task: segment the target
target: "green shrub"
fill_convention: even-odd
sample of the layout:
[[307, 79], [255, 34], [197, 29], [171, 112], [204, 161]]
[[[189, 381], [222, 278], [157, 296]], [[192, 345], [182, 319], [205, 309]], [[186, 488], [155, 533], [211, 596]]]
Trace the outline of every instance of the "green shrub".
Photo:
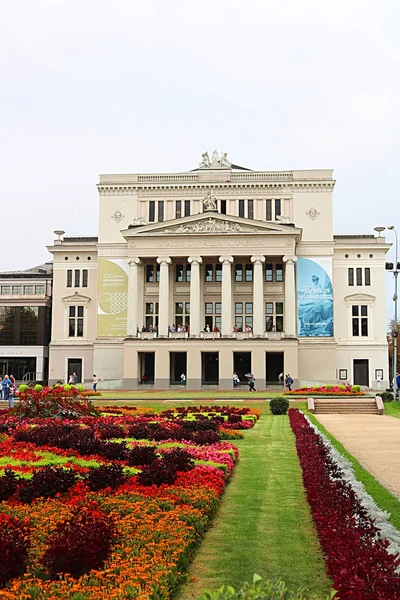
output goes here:
[[271, 398], [269, 405], [271, 413], [276, 415], [281, 414], [287, 414], [287, 413], [289, 406], [289, 400], [286, 398], [281, 397]]
[[73, 386], [72, 386], [68, 384], [65, 384], [62, 386], [65, 391], [70, 391]]
[[43, 390], [43, 386], [39, 384], [36, 384], [34, 388], [35, 391], [38, 392], [42, 391]]
[[29, 386], [25, 384], [21, 384], [19, 387], [19, 391], [21, 392], [25, 391], [29, 389]]
[[340, 385], [338, 386], [340, 390], [346, 390], [346, 386], [344, 385]]
[[292, 592], [288, 590], [285, 584], [282, 580], [272, 581], [261, 578], [259, 575], [254, 575], [252, 584], [247, 582], [239, 589], [237, 590], [230, 586], [224, 586], [215, 592], [205, 591], [198, 600], [290, 600], [310, 600], [311, 596], [309, 594], [305, 595], [304, 589], [300, 589], [296, 592]]
[[333, 385], [326, 384], [324, 387], [327, 389], [332, 389], [333, 387]]
[[393, 393], [389, 392], [382, 392], [378, 394], [382, 399], [382, 401], [386, 402], [390, 402], [394, 400], [394, 398]]
[[361, 391], [361, 387], [358, 385], [354, 385], [351, 387], [351, 391], [355, 392], [359, 392]]
[[85, 389], [84, 385], [78, 385], [77, 388], [80, 393], [84, 392], [85, 390]]

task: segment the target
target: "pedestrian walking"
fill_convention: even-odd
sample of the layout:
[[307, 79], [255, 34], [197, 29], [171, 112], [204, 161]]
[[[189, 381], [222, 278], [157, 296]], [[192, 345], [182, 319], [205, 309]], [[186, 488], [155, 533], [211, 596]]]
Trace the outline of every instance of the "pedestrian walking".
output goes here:
[[181, 386], [185, 386], [186, 384], [186, 377], [184, 373], [182, 373], [180, 377], [181, 382]]
[[293, 380], [290, 374], [287, 374], [285, 380], [285, 387], [289, 390], [287, 391], [291, 391], [291, 387], [293, 383]]
[[239, 378], [236, 372], [233, 372], [233, 388], [238, 388], [239, 382]]
[[92, 384], [93, 383], [92, 387], [94, 392], [98, 391], [97, 390], [98, 378], [96, 374], [93, 374], [93, 380]]
[[252, 391], [256, 392], [255, 385], [255, 378], [253, 374], [249, 379], [249, 392], [253, 392]]
[[2, 390], [3, 394], [3, 400], [9, 400], [9, 393], [11, 382], [11, 381], [6, 373], [1, 383]]

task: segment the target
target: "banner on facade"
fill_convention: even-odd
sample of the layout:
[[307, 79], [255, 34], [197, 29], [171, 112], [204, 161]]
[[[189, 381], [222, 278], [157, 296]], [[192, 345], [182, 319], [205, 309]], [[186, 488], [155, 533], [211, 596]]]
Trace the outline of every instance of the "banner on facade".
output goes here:
[[324, 257], [308, 258], [298, 257], [297, 264], [297, 301], [298, 323], [298, 337], [329, 337], [333, 336], [333, 297], [332, 274], [332, 257]]
[[121, 337], [126, 335], [127, 331], [127, 314], [128, 292], [128, 267], [127, 260], [121, 259], [107, 259], [99, 258], [98, 263], [98, 295], [97, 328], [99, 337]]

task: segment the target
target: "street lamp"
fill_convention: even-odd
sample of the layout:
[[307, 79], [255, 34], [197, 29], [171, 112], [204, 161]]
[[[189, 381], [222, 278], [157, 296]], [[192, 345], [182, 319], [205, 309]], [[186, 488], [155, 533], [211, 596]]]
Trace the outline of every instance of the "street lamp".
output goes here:
[[[393, 380], [393, 386], [394, 400], [397, 400], [397, 358], [398, 336], [397, 326], [398, 320], [397, 302], [398, 300], [398, 276], [400, 269], [400, 264], [398, 261], [398, 237], [397, 232], [394, 226], [390, 224], [387, 229], [394, 232], [395, 236], [395, 263], [391, 263], [387, 262], [385, 265], [385, 269], [393, 273], [394, 279], [394, 294], [393, 298], [394, 304], [394, 330], [392, 331], [393, 345], [393, 364], [392, 368]], [[375, 229], [379, 234], [387, 228], [384, 227], [375, 227]]]

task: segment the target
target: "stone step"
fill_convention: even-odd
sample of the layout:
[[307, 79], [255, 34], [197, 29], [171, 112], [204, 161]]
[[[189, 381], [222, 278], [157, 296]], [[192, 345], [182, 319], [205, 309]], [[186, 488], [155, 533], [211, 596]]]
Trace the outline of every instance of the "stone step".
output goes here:
[[375, 415], [379, 414], [378, 408], [374, 399], [346, 400], [346, 399], [339, 400], [329, 399], [331, 400], [315, 399], [315, 414], [351, 414], [355, 415], [362, 414], [371, 414]]

